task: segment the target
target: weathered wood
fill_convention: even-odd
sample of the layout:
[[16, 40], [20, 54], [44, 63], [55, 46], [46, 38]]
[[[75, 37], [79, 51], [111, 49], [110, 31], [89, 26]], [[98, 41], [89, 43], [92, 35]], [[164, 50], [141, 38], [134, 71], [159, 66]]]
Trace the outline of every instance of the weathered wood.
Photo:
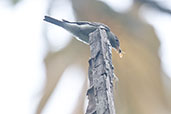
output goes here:
[[106, 32], [106, 31], [100, 28], [95, 31], [91, 33], [90, 33], [89, 37], [90, 49], [91, 53], [91, 57], [89, 61], [89, 75], [90, 87], [87, 92], [88, 97], [89, 101], [88, 106], [86, 112], [86, 114], [115, 114], [114, 100], [113, 87], [113, 80], [116, 79], [114, 74], [113, 71], [114, 68], [112, 64], [112, 59], [111, 46], [107, 37]]

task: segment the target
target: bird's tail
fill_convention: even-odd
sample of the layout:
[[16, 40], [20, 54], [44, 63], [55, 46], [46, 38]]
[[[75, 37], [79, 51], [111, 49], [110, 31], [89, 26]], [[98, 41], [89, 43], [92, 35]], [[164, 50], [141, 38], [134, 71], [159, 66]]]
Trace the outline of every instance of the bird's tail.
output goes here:
[[63, 27], [64, 25], [65, 24], [61, 21], [48, 16], [45, 16], [44, 20], [43, 18], [44, 21], [49, 22], [56, 25]]

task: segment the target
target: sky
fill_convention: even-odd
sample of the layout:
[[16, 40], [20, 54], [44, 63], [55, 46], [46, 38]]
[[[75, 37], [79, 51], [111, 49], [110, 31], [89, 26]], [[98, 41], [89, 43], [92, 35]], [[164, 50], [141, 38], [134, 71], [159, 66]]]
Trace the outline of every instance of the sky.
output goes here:
[[39, 95], [41, 91], [43, 84], [45, 80], [45, 74], [43, 60], [44, 51], [43, 42], [41, 38], [41, 32], [42, 22], [41, 22], [43, 14], [44, 8], [42, 3], [42, 7], [37, 10], [38, 3], [39, 5], [41, 0], [33, 1], [26, 0], [26, 1], [20, 3], [14, 7], [10, 7], [6, 2], [0, 1], [0, 15], [1, 13], [0, 29], [1, 33], [0, 34], [0, 69], [4, 69], [0, 71], [0, 88], [1, 92], [0, 97], [0, 114], [13, 114], [11, 113], [19, 114], [33, 114], [33, 111], [38, 102]]
[[[45, 14], [48, 3], [44, 0], [24, 0], [18, 4], [14, 7], [12, 7], [4, 1], [0, 1], [0, 19], [1, 17], [0, 26], [0, 58], [0, 69], [4, 69], [0, 71], [0, 108], [0, 114], [34, 114], [35, 110], [40, 98], [45, 80], [45, 67], [43, 61], [44, 55], [45, 57], [47, 47], [42, 35], [42, 30], [44, 22], [42, 21]], [[50, 99], [46, 108], [44, 109], [43, 114], [52, 114], [57, 113], [68, 114], [68, 110], [73, 110], [73, 105], [77, 99], [76, 97], [79, 93], [83, 83], [85, 81], [84, 76], [85, 74], [79, 66], [73, 65], [67, 68], [62, 77], [60, 81], [58, 86]], [[141, 15], [146, 15], [146, 21], [152, 25], [155, 29], [156, 33], [159, 37], [161, 41], [161, 45], [160, 49], [159, 54], [161, 54], [162, 65], [165, 72], [171, 77], [171, 60], [168, 58], [171, 58], [171, 53], [167, 50], [171, 50], [170, 40], [171, 34], [171, 21], [170, 17], [164, 14], [160, 15], [153, 11], [147, 14], [143, 9]], [[69, 33], [64, 30], [60, 28], [55, 27], [56, 30], [54, 30], [54, 26], [49, 26], [48, 33], [50, 37], [49, 41], [53, 47], [54, 51], [56, 51], [66, 46], [71, 39]], [[54, 17], [59, 19], [64, 18], [70, 20], [75, 20], [72, 9], [71, 4], [68, 0], [62, 0], [64, 1], [58, 4], [58, 10], [53, 11]], [[114, 0], [115, 4], [119, 4], [112, 7], [108, 0], [105, 2], [109, 4], [113, 9], [119, 11], [123, 12], [130, 8], [132, 0], [126, 0], [129, 4], [122, 6], [123, 0], [118, 1]], [[62, 90], [69, 90], [74, 87], [75, 89], [72, 93], [73, 99], [70, 99], [70, 97], [66, 91], [65, 96], [63, 96]], [[72, 104], [58, 104], [65, 100], [71, 100], [70, 103]], [[57, 105], [61, 105], [61, 109], [56, 110]], [[77, 76], [78, 71], [83, 77]], [[55, 31], [61, 31], [60, 34], [55, 33]], [[67, 105], [68, 109], [62, 110]], [[62, 8], [63, 4], [68, 8]], [[71, 77], [70, 71], [74, 76], [76, 77]], [[67, 84], [73, 86], [62, 86]], [[70, 74], [69, 79], [66, 75]], [[58, 39], [53, 36], [59, 36]], [[120, 11], [117, 7], [120, 6]], [[69, 13], [64, 13], [69, 11]], [[60, 37], [63, 39], [59, 39]]]

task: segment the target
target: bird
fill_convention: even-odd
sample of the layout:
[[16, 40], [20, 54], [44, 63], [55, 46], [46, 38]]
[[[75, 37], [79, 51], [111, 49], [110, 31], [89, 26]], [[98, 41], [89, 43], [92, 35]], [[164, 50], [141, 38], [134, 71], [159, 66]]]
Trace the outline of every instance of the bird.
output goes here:
[[102, 23], [96, 22], [81, 21], [71, 22], [64, 19], [62, 19], [62, 21], [59, 20], [49, 16], [45, 16], [43, 20], [52, 24], [54, 24], [60, 27], [61, 27], [69, 32], [75, 36], [75, 38], [82, 42], [86, 44], [89, 44], [89, 34], [96, 30], [96, 29], [100, 27], [101, 28], [105, 30], [107, 34], [109, 41], [112, 47], [118, 52], [120, 57], [122, 58], [122, 57], [124, 53], [121, 49], [120, 47], [120, 43], [119, 40], [115, 34], [111, 32], [111, 31], [108, 26]]

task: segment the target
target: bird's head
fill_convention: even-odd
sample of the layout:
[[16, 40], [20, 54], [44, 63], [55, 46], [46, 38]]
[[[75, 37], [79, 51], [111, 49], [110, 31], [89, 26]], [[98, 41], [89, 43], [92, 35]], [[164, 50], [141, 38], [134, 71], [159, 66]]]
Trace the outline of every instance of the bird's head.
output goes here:
[[111, 32], [108, 33], [109, 40], [112, 46], [119, 54], [120, 58], [121, 58], [124, 56], [122, 55], [126, 53], [122, 51], [120, 47], [120, 43], [118, 38], [116, 37], [118, 36], [116, 36]]

